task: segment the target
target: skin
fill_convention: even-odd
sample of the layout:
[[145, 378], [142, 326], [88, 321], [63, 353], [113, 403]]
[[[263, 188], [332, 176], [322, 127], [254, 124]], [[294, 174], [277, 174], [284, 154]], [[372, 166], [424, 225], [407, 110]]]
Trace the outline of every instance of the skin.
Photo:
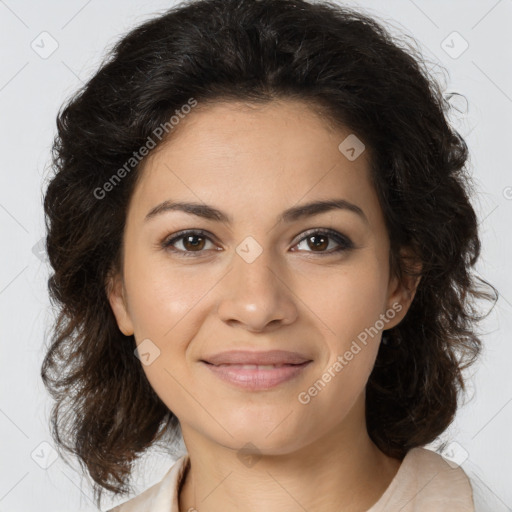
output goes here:
[[[200, 512], [314, 510], [318, 512], [365, 511], [378, 500], [397, 472], [401, 461], [385, 456], [368, 437], [365, 421], [365, 387], [377, 354], [382, 332], [370, 338], [368, 344], [306, 405], [297, 400], [299, 393], [309, 389], [363, 331], [396, 306], [394, 318], [388, 318], [384, 330], [397, 325], [405, 316], [419, 282], [400, 283], [388, 268], [389, 240], [378, 198], [369, 178], [369, 151], [350, 162], [337, 147], [351, 132], [332, 128], [304, 103], [289, 100], [254, 106], [233, 102], [196, 107], [171, 134], [171, 138], [147, 157], [129, 206], [124, 236], [123, 268], [109, 283], [109, 300], [121, 331], [126, 335], [134, 334], [137, 344], [148, 338], [161, 354], [143, 368], [154, 390], [179, 420], [191, 463], [179, 496], [181, 512], [193, 507]], [[305, 353], [313, 362], [296, 378], [266, 391], [245, 391], [221, 380], [199, 360], [214, 353], [239, 348], [254, 350], [284, 349]], [[342, 198], [362, 208], [367, 220], [350, 210], [333, 210], [284, 223], [277, 218], [286, 209], [310, 201]], [[232, 217], [232, 223], [209, 220], [174, 209], [145, 220], [145, 215], [166, 199], [212, 205]], [[307, 240], [306, 230], [333, 229], [353, 242], [353, 248], [328, 254], [341, 245], [331, 236], [320, 248]], [[263, 250], [251, 264], [238, 255], [235, 249], [250, 235]], [[160, 244], [183, 229], [207, 230], [206, 238], [175, 240], [175, 253]], [[237, 455], [246, 444], [252, 442], [256, 463], [248, 466]]]

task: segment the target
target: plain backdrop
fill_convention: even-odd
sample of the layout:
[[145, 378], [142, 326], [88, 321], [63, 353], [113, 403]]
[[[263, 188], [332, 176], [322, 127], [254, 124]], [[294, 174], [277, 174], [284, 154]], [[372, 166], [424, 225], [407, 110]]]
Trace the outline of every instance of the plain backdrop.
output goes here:
[[[163, 0], [78, 0], [58, 1], [0, 0], [0, 66], [1, 152], [0, 216], [2, 256], [0, 274], [1, 342], [2, 346], [0, 411], [1, 449], [0, 512], [62, 512], [95, 510], [89, 480], [55, 456], [48, 425], [50, 402], [39, 377], [45, 347], [44, 343], [52, 318], [46, 287], [49, 270], [40, 242], [44, 234], [42, 196], [58, 108], [96, 69], [107, 48], [132, 27], [174, 4]], [[459, 112], [451, 120], [467, 141], [471, 155], [471, 170], [479, 193], [472, 199], [479, 216], [483, 249], [477, 272], [497, 287], [501, 298], [481, 327], [485, 350], [479, 364], [473, 368], [467, 403], [459, 411], [455, 422], [440, 440], [449, 444], [445, 454], [454, 458], [497, 498], [497, 510], [512, 510], [512, 412], [511, 345], [512, 276], [510, 260], [512, 253], [512, 172], [510, 163], [512, 98], [512, 2], [508, 0], [457, 1], [391, 0], [384, 1], [345, 1], [383, 20], [392, 32], [400, 31], [415, 37], [428, 61], [449, 71], [445, 89], [464, 95], [453, 100]], [[139, 491], [158, 480], [174, 460], [151, 451], [137, 470]], [[103, 509], [116, 502], [106, 500]]]

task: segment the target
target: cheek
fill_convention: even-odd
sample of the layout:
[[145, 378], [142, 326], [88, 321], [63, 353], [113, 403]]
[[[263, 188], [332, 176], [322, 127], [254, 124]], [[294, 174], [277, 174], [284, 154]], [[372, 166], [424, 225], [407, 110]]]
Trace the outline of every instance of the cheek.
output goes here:
[[170, 337], [176, 338], [176, 331], [183, 332], [183, 328], [193, 328], [193, 310], [212, 286], [210, 282], [212, 274], [204, 275], [205, 279], [192, 275], [193, 269], [189, 268], [170, 267], [164, 260], [151, 261], [148, 257], [133, 255], [131, 259], [127, 257], [125, 267], [125, 276], [127, 292], [129, 297], [130, 315], [134, 324], [136, 337], [153, 337], [163, 342]]
[[[211, 286], [207, 281], [191, 279], [190, 272], [181, 272], [177, 269], [170, 270], [169, 264], [164, 261], [156, 261], [145, 255], [138, 255], [135, 251], [125, 262], [125, 282], [129, 300], [130, 315], [134, 326], [135, 336], [141, 358], [142, 367], [151, 386], [169, 409], [181, 416], [194, 405], [183, 388], [193, 378], [186, 360], [188, 343], [195, 337], [200, 327], [199, 317], [202, 297]], [[144, 358], [144, 353], [150, 353], [149, 361]]]
[[[366, 260], [360, 259], [338, 271], [330, 272], [328, 280], [317, 280], [315, 284], [310, 281], [304, 291], [306, 302], [318, 319], [317, 326], [324, 334], [324, 340], [327, 357], [319, 375], [317, 404], [332, 405], [333, 401], [339, 405], [344, 404], [339, 410], [346, 410], [362, 391], [373, 368], [379, 346], [381, 326], [379, 319], [384, 309], [387, 288], [384, 274], [378, 260], [370, 258]], [[312, 389], [313, 394], [317, 391]]]
[[[204, 308], [208, 301], [208, 292], [213, 293], [215, 282], [220, 279], [212, 271], [199, 272], [198, 268], [172, 266], [163, 258], [152, 258], [145, 254], [134, 250], [125, 260], [125, 283], [129, 301], [129, 312], [134, 326], [135, 338], [141, 354], [150, 353], [150, 364], [143, 364], [143, 369], [152, 387], [170, 409], [179, 411], [194, 404], [186, 402], [188, 396], [180, 385], [192, 379], [187, 353], [190, 341], [195, 339], [203, 323], [205, 313]], [[146, 362], [141, 355], [141, 362]]]
[[329, 280], [329, 287], [308, 287], [309, 303], [314, 305], [313, 311], [318, 316], [317, 327], [323, 332], [324, 346], [326, 357], [316, 374], [298, 396], [298, 400], [311, 415], [324, 416], [327, 409], [331, 412], [325, 426], [336, 424], [342, 421], [364, 392], [367, 381], [373, 369], [379, 346], [380, 330], [374, 327], [382, 311], [385, 296], [378, 268], [371, 265], [360, 271], [355, 268], [334, 273]]
[[323, 276], [317, 276], [317, 279], [309, 279], [303, 282], [299, 294], [318, 320], [318, 324], [325, 333], [327, 338], [331, 339], [338, 349], [342, 349], [362, 332], [375, 324], [383, 310], [386, 300], [387, 285], [384, 272], [377, 260], [369, 258], [358, 260], [354, 261], [336, 270], [332, 268]]

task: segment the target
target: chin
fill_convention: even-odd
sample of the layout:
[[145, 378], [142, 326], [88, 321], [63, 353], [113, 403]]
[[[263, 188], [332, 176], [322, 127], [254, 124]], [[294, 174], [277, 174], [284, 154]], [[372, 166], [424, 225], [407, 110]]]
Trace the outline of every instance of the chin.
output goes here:
[[[232, 436], [224, 432], [221, 439], [217, 442], [235, 450], [241, 450], [246, 444], [249, 451], [253, 449], [267, 455], [280, 455], [290, 453], [300, 448], [303, 444], [307, 444], [307, 433], [303, 425], [283, 422], [285, 416], [279, 415], [276, 420], [262, 425], [257, 415], [253, 417], [249, 415], [243, 423], [227, 422], [224, 423], [225, 428]], [[300, 439], [304, 437], [304, 442]]]

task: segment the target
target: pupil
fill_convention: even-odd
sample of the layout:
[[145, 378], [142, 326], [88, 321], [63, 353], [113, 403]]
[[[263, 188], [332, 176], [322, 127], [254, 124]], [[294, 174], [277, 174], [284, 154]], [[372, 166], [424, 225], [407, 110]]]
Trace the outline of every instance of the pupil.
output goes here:
[[[189, 244], [194, 248], [202, 248], [202, 244], [204, 244], [204, 239], [198, 235], [190, 235], [185, 238], [184, 244], [187, 249], [188, 249], [187, 244]], [[195, 242], [191, 242], [192, 239], [199, 239], [202, 241], [198, 242], [197, 240]]]
[[329, 238], [323, 235], [317, 236], [319, 235], [314, 235], [309, 237], [309, 241], [311, 242], [312, 240], [317, 239], [321, 240], [321, 242], [317, 243], [312, 242], [312, 247], [310, 245], [310, 248], [318, 248], [324, 249], [328, 246], [327, 239]]

